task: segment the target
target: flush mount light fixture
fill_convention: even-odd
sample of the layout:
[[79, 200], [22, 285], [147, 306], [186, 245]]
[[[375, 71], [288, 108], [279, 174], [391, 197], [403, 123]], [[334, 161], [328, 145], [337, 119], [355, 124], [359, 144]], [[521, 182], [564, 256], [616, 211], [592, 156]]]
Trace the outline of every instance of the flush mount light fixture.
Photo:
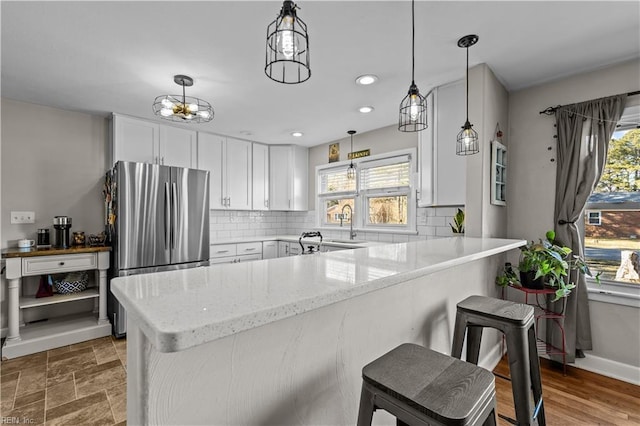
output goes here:
[[469, 54], [468, 48], [476, 44], [478, 40], [478, 35], [467, 35], [458, 40], [457, 46], [466, 49], [466, 120], [461, 131], [457, 134], [456, 153], [458, 155], [470, 155], [478, 153], [479, 151], [478, 133], [472, 128], [473, 126], [469, 121], [468, 117], [469, 93], [469, 78], [468, 74], [469, 68]]
[[163, 119], [167, 120], [180, 122], [199, 123], [209, 122], [213, 119], [214, 113], [211, 104], [201, 99], [185, 95], [185, 87], [189, 87], [193, 85], [193, 78], [183, 75], [174, 75], [174, 82], [182, 87], [182, 96], [178, 95], [163, 95], [156, 97], [152, 107], [155, 114]]
[[267, 28], [265, 74], [271, 79], [280, 83], [289, 84], [301, 83], [309, 79], [311, 74], [309, 59], [309, 42], [306, 24], [297, 15], [296, 10], [298, 6], [292, 1], [283, 1], [283, 5], [278, 16]]
[[[353, 162], [353, 158], [351, 158], [350, 164], [347, 170], [347, 178], [350, 180], [354, 180], [356, 176], [356, 167]], [[354, 153], [353, 152], [353, 135], [357, 132], [354, 130], [350, 130], [346, 132], [350, 135], [351, 143], [350, 154]]]
[[294, 132], [293, 132], [290, 134], [294, 137], [302, 137], [303, 135], [303, 133], [298, 131]]
[[375, 75], [369, 74], [365, 74], [367, 75], [362, 75], [356, 78], [355, 82], [359, 85], [369, 85], [373, 84], [378, 81], [378, 77]]
[[412, 0], [412, 81], [407, 94], [400, 104], [399, 113], [399, 121], [398, 130], [405, 132], [415, 132], [423, 130], [427, 128], [426, 105], [426, 99], [420, 94], [419, 90], [414, 81], [415, 67], [415, 24], [414, 1]]
[[359, 112], [365, 114], [369, 113], [373, 111], [374, 111], [374, 107], [370, 106], [363, 106], [359, 108]]

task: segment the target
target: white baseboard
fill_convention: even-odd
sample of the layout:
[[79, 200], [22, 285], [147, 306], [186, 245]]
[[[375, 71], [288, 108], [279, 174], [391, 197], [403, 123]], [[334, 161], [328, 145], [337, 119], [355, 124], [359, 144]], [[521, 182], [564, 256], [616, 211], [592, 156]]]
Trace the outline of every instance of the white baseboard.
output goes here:
[[577, 358], [574, 365], [579, 368], [636, 385], [640, 385], [640, 370], [638, 367], [603, 358], [585, 353], [585, 358]]
[[479, 359], [478, 365], [492, 372], [497, 365], [501, 359], [503, 354], [502, 350], [502, 346], [499, 342], [491, 349], [487, 355]]

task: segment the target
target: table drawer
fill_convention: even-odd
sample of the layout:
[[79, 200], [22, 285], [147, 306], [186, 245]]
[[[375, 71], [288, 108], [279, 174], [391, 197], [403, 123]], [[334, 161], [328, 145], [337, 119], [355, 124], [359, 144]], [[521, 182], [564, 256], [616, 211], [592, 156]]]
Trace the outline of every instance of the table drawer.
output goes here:
[[251, 243], [241, 243], [237, 244], [237, 255], [262, 254], [262, 242], [253, 242]]
[[210, 258], [224, 257], [231, 256], [236, 256], [236, 244], [218, 244], [216, 245], [210, 245]]
[[62, 255], [58, 256], [45, 256], [30, 258], [22, 258], [22, 275], [27, 276], [45, 274], [51, 274], [75, 271], [97, 269], [97, 256], [92, 252], [87, 254]]

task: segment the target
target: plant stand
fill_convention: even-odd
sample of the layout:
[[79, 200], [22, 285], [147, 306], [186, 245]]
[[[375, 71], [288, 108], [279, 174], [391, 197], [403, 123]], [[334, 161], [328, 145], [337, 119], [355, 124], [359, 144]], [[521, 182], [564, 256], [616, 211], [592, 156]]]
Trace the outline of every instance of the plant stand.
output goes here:
[[[525, 294], [525, 303], [534, 306], [535, 312], [535, 322], [536, 334], [539, 327], [539, 319], [549, 319], [548, 324], [552, 323], [556, 325], [560, 331], [562, 339], [562, 348], [557, 347], [547, 342], [537, 334], [537, 349], [539, 354], [556, 355], [562, 355], [563, 375], [566, 376], [566, 338], [565, 334], [564, 323], [566, 304], [566, 298], [562, 298], [562, 309], [560, 313], [551, 310], [548, 306], [548, 296], [555, 295], [555, 289], [532, 289], [511, 285], [508, 286]], [[531, 296], [531, 302], [528, 300]]]

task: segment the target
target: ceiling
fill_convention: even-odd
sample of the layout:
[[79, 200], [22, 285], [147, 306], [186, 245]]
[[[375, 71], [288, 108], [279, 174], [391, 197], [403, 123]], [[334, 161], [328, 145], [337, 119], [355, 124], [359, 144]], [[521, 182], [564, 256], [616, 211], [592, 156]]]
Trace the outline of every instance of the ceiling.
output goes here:
[[[210, 123], [189, 125], [195, 129], [266, 143], [293, 143], [311, 146], [346, 137], [346, 131], [353, 128], [360, 133], [396, 123], [399, 105], [411, 83], [411, 6], [409, 1], [298, 1], [299, 15], [308, 25], [312, 76], [307, 82], [295, 85], [278, 84], [264, 76], [266, 27], [278, 14], [282, 2], [275, 1], [73, 2], [1, 2], [1, 91], [3, 97], [65, 109], [107, 116], [110, 111], [155, 120], [150, 106], [157, 95], [180, 93], [181, 89], [173, 81], [173, 74], [187, 74], [196, 80], [186, 93], [211, 102], [216, 116]], [[457, 47], [457, 39], [467, 34], [479, 34], [479, 42], [469, 50], [470, 65], [487, 63], [510, 92], [581, 72], [640, 57], [640, 2], [586, 1], [550, 2], [416, 1], [416, 83], [424, 95], [432, 88], [464, 77], [465, 51]], [[355, 77], [370, 72], [380, 77], [377, 84], [365, 87], [354, 84]], [[356, 109], [366, 104], [376, 107], [372, 113], [362, 115]], [[302, 138], [291, 137], [291, 131], [305, 132]]]

